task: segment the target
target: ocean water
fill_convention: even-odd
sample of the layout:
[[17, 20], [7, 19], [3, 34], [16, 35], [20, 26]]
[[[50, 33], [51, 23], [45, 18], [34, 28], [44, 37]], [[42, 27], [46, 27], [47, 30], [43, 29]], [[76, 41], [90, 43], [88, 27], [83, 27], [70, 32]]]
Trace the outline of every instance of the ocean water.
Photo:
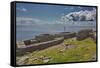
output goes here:
[[82, 22], [69, 22], [69, 24], [65, 23], [67, 24], [54, 23], [56, 24], [35, 24], [23, 25], [25, 24], [16, 25], [16, 37], [17, 41], [26, 40], [27, 39], [31, 39], [35, 37], [37, 35], [42, 34], [46, 34], [50, 33], [50, 34], [62, 32], [66, 31], [67, 32], [76, 32], [82, 29], [91, 29], [96, 30], [96, 22], [92, 21], [87, 22], [89, 21], [86, 21]]

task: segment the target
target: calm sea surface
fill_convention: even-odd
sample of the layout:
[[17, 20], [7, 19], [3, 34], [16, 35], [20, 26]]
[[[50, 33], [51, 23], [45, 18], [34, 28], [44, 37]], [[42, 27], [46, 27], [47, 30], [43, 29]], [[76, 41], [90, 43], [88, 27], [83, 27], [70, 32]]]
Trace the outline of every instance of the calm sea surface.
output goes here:
[[55, 33], [64, 32], [64, 28], [65, 26], [65, 31], [68, 32], [76, 32], [82, 29], [91, 29], [96, 30], [96, 22], [90, 21], [89, 22], [85, 21], [86, 22], [73, 22], [75, 23], [71, 22], [69, 23], [71, 24], [39, 24], [25, 25], [21, 24], [19, 25], [15, 25], [17, 26], [16, 29], [17, 27], [16, 32], [17, 30], [16, 34], [17, 32], [16, 37], [17, 41], [26, 40], [27, 39], [31, 39], [35, 37], [35, 36], [40, 34], [44, 34], [51, 33], [49, 34]]

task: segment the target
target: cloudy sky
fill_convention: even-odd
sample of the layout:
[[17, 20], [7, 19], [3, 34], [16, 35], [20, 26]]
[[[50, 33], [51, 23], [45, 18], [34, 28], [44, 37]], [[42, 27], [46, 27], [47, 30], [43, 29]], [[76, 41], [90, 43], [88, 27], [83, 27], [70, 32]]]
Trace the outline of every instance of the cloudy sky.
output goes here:
[[16, 6], [16, 14], [17, 22], [20, 22], [25, 23], [26, 20], [26, 23], [36, 23], [34, 24], [39, 23], [62, 23], [68, 21], [95, 21], [96, 19], [96, 7], [91, 7], [87, 6], [89, 7], [75, 6], [68, 6], [54, 5], [44, 5], [38, 4], [24, 3], [17, 3]]

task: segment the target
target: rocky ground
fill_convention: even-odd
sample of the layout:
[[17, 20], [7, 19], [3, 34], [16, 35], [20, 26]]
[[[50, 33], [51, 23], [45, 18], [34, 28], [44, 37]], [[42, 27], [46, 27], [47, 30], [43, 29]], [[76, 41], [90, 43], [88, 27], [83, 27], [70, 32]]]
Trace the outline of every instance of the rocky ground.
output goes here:
[[16, 59], [18, 65], [22, 65], [37, 64], [45, 64], [54, 63], [58, 63], [67, 62], [65, 63], [69, 62], [73, 62], [88, 61], [95, 61], [96, 59], [96, 43], [91, 39], [93, 38], [88, 37], [90, 38], [87, 38], [83, 40], [79, 41], [75, 38], [65, 39], [64, 42], [63, 42], [60, 44], [56, 46], [50, 47], [46, 49], [39, 51], [35, 51], [22, 56], [17, 56]]

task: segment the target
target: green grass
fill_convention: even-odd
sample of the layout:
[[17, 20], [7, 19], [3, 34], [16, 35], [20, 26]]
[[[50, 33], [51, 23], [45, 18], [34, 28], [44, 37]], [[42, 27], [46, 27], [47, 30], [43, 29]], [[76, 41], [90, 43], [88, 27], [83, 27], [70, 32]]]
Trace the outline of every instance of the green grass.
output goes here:
[[91, 38], [87, 38], [87, 39], [81, 41], [75, 40], [72, 41], [72, 39], [65, 39], [63, 43], [65, 44], [69, 44], [73, 45], [74, 48], [70, 48], [65, 50], [64, 51], [63, 53], [59, 53], [59, 51], [64, 49], [64, 46], [61, 44], [60, 44], [56, 46], [50, 47], [46, 49], [39, 51], [35, 51], [29, 54], [26, 55], [29, 57], [29, 59], [28, 59], [26, 64], [44, 64], [41, 59], [39, 59], [34, 61], [31, 59], [38, 58], [41, 56], [45, 56], [44, 55], [48, 57], [52, 57], [51, 58], [50, 62], [47, 63], [58, 63], [67, 62], [71, 62], [86, 61], [93, 61], [92, 57], [93, 59], [93, 57], [96, 53], [96, 44]]

